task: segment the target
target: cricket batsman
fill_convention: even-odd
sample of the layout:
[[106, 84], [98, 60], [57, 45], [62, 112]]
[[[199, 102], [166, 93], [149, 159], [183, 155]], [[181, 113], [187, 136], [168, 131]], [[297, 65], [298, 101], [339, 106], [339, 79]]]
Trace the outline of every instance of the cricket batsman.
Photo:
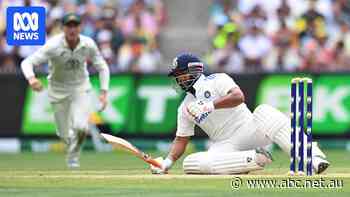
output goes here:
[[[203, 73], [203, 64], [200, 59], [191, 54], [181, 54], [173, 60], [173, 67], [168, 75], [173, 78], [178, 88], [186, 92], [186, 95], [178, 109], [176, 136], [170, 149], [168, 156], [164, 159], [158, 158], [161, 163], [162, 168], [151, 166], [152, 173], [159, 174], [167, 173], [175, 161], [181, 157], [184, 152], [189, 141], [190, 137], [194, 135], [194, 129], [195, 125], [199, 126], [210, 138], [211, 145], [207, 151], [194, 153], [187, 156], [183, 162], [183, 169], [186, 174], [240, 174], [263, 169], [265, 165], [272, 162], [272, 158], [270, 154], [262, 148], [272, 143], [278, 144], [281, 149], [289, 155], [291, 147], [290, 134], [290, 122], [289, 118], [275, 108], [265, 104], [260, 105], [255, 109], [253, 113], [249, 110], [244, 102], [244, 94], [240, 88], [231, 77], [223, 73], [217, 73], [206, 77]], [[315, 142], [312, 147], [313, 168], [316, 173], [322, 173], [329, 165], [325, 155], [319, 148]]]
[[90, 38], [80, 34], [81, 26], [81, 19], [79, 15], [73, 13], [69, 13], [64, 16], [62, 20], [63, 26], [63, 33], [49, 39], [45, 45], [37, 51], [25, 59], [21, 64], [22, 70], [31, 87], [35, 91], [41, 91], [43, 88], [41, 81], [36, 78], [32, 68], [48, 62], [49, 71], [48, 80], [48, 93], [50, 102], [53, 108], [55, 121], [57, 130], [57, 135], [63, 140], [66, 145], [67, 151], [66, 161], [69, 168], [76, 168], [80, 167], [79, 159], [80, 151], [80, 147], [85, 137], [88, 130], [88, 120], [90, 113], [90, 91], [91, 87], [87, 65], [88, 59], [99, 72], [100, 84], [100, 92], [99, 99], [101, 103], [101, 110], [105, 109], [107, 102], [107, 93], [109, 86], [109, 69], [105, 61], [101, 55], [94, 41]]

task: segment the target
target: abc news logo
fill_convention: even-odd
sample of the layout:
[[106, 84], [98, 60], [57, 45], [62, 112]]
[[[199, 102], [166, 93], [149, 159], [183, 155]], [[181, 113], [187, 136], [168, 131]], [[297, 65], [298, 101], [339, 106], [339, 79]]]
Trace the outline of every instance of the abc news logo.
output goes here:
[[46, 34], [45, 31], [45, 7], [8, 7], [7, 10], [7, 43], [10, 45], [41, 45], [45, 44], [45, 38]]

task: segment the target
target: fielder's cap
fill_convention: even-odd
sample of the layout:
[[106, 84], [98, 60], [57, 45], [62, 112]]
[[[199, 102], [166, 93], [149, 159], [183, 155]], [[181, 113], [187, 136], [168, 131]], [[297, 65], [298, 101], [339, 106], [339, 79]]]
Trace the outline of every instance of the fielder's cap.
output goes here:
[[81, 22], [81, 17], [78, 15], [74, 13], [69, 13], [65, 15], [62, 20], [63, 25], [67, 25], [69, 23], [73, 23], [80, 24]]

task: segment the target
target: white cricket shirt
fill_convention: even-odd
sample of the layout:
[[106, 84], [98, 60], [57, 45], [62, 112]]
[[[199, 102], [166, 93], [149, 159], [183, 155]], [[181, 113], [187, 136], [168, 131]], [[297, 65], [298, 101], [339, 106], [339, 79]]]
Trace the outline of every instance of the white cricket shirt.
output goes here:
[[188, 92], [178, 109], [177, 125], [177, 129], [176, 136], [194, 136], [194, 128], [196, 123], [204, 132], [206, 132], [210, 139], [215, 141], [218, 140], [226, 139], [232, 135], [232, 133], [242, 126], [251, 115], [250, 111], [244, 103], [232, 108], [216, 109], [208, 115], [208, 117], [198, 124], [191, 117], [187, 115], [186, 107], [189, 103], [197, 100], [201, 100], [205, 102], [212, 101], [223, 96], [227, 95], [229, 90], [238, 86], [231, 77], [224, 73], [216, 73], [218, 74], [213, 74], [207, 77], [203, 75], [199, 78], [193, 86], [195, 90], [196, 97], [189, 93]]
[[60, 34], [53, 37], [42, 47], [34, 53], [26, 58], [21, 64], [22, 69], [24, 74], [27, 79], [34, 76], [33, 66], [38, 66], [48, 62], [49, 73], [48, 78], [49, 85], [48, 89], [50, 98], [54, 100], [58, 100], [66, 97], [73, 91], [85, 91], [90, 89], [91, 87], [89, 79], [89, 74], [87, 68], [87, 60], [91, 61], [93, 66], [98, 70], [100, 79], [100, 87], [104, 90], [108, 90], [109, 82], [109, 69], [105, 61], [101, 55], [95, 43], [91, 38], [81, 35], [79, 36], [80, 40], [74, 51], [70, 49], [64, 37], [64, 34]]

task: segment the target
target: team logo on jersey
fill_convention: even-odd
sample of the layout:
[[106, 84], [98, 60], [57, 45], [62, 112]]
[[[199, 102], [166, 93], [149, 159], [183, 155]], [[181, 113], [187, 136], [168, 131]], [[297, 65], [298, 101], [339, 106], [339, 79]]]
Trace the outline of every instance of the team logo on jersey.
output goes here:
[[211, 97], [211, 93], [209, 91], [205, 91], [204, 94], [205, 99], [206, 98], [210, 98]]
[[247, 157], [247, 163], [250, 163], [253, 159], [251, 157]]
[[8, 7], [6, 10], [6, 20], [7, 26], [6, 32], [7, 45], [41, 45], [45, 44], [46, 33], [45, 32], [45, 23], [46, 15], [44, 7], [18, 6], [16, 7]]
[[69, 70], [75, 70], [79, 69], [80, 62], [79, 61], [79, 60], [72, 58], [70, 60], [69, 58], [67, 62], [66, 60], [65, 68]]
[[199, 124], [207, 118], [210, 113], [211, 112], [207, 112], [202, 114], [198, 117], [195, 117], [194, 119], [197, 124]]

